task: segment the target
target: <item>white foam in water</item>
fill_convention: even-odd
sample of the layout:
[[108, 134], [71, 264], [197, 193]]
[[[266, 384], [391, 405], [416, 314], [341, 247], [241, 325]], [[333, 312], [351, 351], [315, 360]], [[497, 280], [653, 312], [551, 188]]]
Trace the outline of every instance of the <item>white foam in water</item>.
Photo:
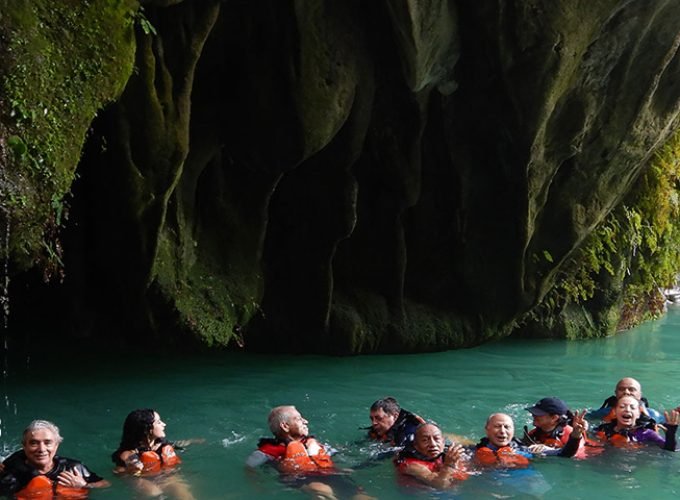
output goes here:
[[223, 446], [226, 448], [230, 447], [230, 446], [241, 442], [245, 440], [246, 436], [245, 435], [241, 435], [233, 431], [232, 430], [232, 434], [233, 438], [224, 438], [222, 441]]

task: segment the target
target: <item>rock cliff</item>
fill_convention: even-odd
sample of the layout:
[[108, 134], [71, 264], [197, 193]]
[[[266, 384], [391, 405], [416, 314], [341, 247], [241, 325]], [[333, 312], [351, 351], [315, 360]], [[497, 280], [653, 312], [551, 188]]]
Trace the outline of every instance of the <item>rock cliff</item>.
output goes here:
[[[443, 1], [202, 0], [148, 1], [83, 1], [79, 21], [51, 25], [53, 2], [4, 0], [2, 12], [2, 78], [17, 83], [0, 103], [3, 212], [15, 284], [9, 296], [19, 315], [31, 304], [63, 311], [63, 326], [79, 337], [211, 346], [243, 345], [250, 350], [338, 353], [424, 351], [468, 346], [510, 334], [545, 300], [581, 246], [634, 188], [650, 159], [678, 128], [680, 97], [680, 4], [674, 1], [580, 0]], [[40, 106], [60, 99], [73, 104], [47, 108], [59, 139], [51, 142], [39, 138], [46, 128]], [[63, 284], [39, 285], [34, 269], [63, 269]], [[42, 59], [57, 65], [59, 78], [50, 86]], [[22, 65], [31, 65], [31, 73], [19, 80]], [[94, 39], [81, 35], [83, 22]]]

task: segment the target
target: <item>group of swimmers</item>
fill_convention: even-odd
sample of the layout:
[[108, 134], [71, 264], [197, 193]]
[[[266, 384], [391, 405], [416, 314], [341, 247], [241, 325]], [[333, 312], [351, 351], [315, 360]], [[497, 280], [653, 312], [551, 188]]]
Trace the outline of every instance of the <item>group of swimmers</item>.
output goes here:
[[[62, 439], [58, 426], [46, 420], [33, 420], [22, 434], [22, 448], [9, 456], [0, 465], [0, 496], [19, 500], [86, 499], [91, 488], [106, 488], [111, 484], [79, 461], [56, 455]], [[136, 490], [144, 496], [159, 498], [164, 495], [182, 500], [193, 500], [194, 496], [185, 482], [177, 474], [165, 474], [182, 461], [175, 451], [196, 440], [189, 440], [171, 443], [166, 440], [165, 425], [157, 412], [151, 409], [137, 409], [128, 414], [124, 423], [120, 445], [111, 457], [115, 465], [114, 474], [129, 476]]]
[[[380, 450], [372, 459], [392, 457], [400, 484], [444, 490], [455, 486], [470, 476], [493, 468], [514, 469], [528, 467], [535, 455], [586, 458], [591, 454], [603, 452], [608, 444], [633, 449], [650, 443], [669, 451], [677, 451], [676, 434], [680, 416], [680, 407], [660, 414], [650, 407], [636, 379], [624, 378], [617, 383], [614, 396], [607, 399], [600, 409], [590, 412], [572, 412], [560, 398], [546, 397], [526, 409], [533, 415], [534, 430], [526, 429], [522, 438], [515, 438], [513, 418], [503, 413], [493, 413], [487, 418], [484, 437], [476, 444], [459, 437], [446, 436], [438, 425], [400, 407], [396, 399], [389, 397], [375, 401], [370, 408], [370, 425], [367, 437], [379, 443]], [[308, 422], [294, 406], [277, 406], [270, 411], [268, 423], [273, 436], [261, 439], [257, 448], [246, 460], [247, 469], [251, 472], [266, 464], [274, 466], [284, 484], [300, 489], [316, 498], [331, 500], [339, 498], [371, 499], [344, 471], [337, 468], [332, 456], [334, 450], [309, 434]], [[21, 447], [0, 464], [0, 495], [16, 499], [86, 498], [89, 489], [106, 487], [111, 484], [78, 461], [56, 455], [62, 439], [58, 427], [49, 421], [35, 420], [24, 430]], [[120, 445], [111, 458], [115, 465], [114, 473], [129, 477], [137, 491], [147, 497], [167, 497], [185, 500], [194, 500], [190, 487], [173, 471], [181, 461], [176, 451], [196, 440], [172, 442], [166, 440], [165, 424], [153, 409], [138, 409], [129, 414], [124, 423]], [[590, 435], [586, 416], [603, 420]]]
[[[546, 397], [527, 409], [533, 417], [534, 429], [526, 429], [522, 438], [516, 438], [512, 417], [504, 413], [491, 413], [485, 424], [485, 436], [477, 444], [460, 437], [446, 436], [438, 425], [400, 407], [396, 399], [389, 397], [375, 401], [370, 409], [371, 425], [368, 429], [368, 438], [384, 444], [383, 452], [377, 454], [376, 458], [392, 457], [399, 481], [404, 487], [427, 487], [445, 491], [471, 476], [492, 469], [528, 468], [534, 456], [554, 456], [583, 458], [604, 452], [608, 445], [632, 449], [651, 444], [669, 451], [677, 451], [676, 434], [680, 416], [680, 407], [660, 414], [651, 408], [643, 396], [640, 383], [632, 378], [624, 378], [617, 383], [614, 395], [606, 400], [600, 409], [587, 413], [570, 411], [566, 403], [557, 397]], [[335, 466], [331, 448], [309, 435], [307, 421], [294, 406], [277, 406], [270, 411], [268, 424], [274, 437], [261, 439], [256, 450], [248, 458], [245, 465], [252, 470], [266, 464], [272, 465], [279, 471], [281, 480], [288, 485], [300, 488], [314, 497], [327, 499], [346, 498], [362, 499], [371, 498]], [[591, 434], [587, 418], [601, 420]]]

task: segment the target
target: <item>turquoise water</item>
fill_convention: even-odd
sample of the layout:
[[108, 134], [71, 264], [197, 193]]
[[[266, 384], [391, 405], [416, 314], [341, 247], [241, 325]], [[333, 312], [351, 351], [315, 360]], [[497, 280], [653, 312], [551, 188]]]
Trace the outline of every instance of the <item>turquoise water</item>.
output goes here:
[[[46, 418], [60, 425], [64, 439], [59, 454], [79, 459], [114, 483], [110, 489], [92, 493], [91, 498], [114, 500], [134, 497], [125, 481], [111, 476], [110, 454], [117, 446], [124, 416], [136, 407], [155, 407], [166, 423], [169, 439], [204, 438], [206, 442], [186, 448], [181, 471], [198, 499], [305, 498], [301, 493], [280, 486], [273, 471], [264, 471], [254, 478], [244, 474], [243, 462], [261, 436], [267, 436], [266, 417], [271, 406], [293, 403], [310, 422], [310, 431], [339, 450], [335, 462], [350, 468], [367, 458], [372, 449], [359, 441], [364, 432], [358, 428], [368, 425], [368, 407], [375, 399], [388, 395], [396, 396], [403, 406], [439, 423], [446, 431], [478, 439], [483, 433], [483, 424], [488, 414], [499, 410], [513, 415], [517, 429], [531, 422], [524, 408], [542, 397], [556, 395], [567, 401], [572, 408], [598, 407], [622, 376], [633, 376], [642, 382], [644, 393], [658, 410], [680, 405], [680, 309], [673, 309], [662, 319], [608, 339], [578, 342], [508, 340], [471, 349], [432, 354], [340, 358], [244, 355], [236, 353], [180, 359], [131, 355], [114, 360], [96, 357], [12, 364], [9, 375], [3, 380], [0, 441], [3, 457], [19, 446], [19, 435], [27, 423], [34, 418]], [[507, 478], [486, 476], [475, 477], [463, 483], [458, 491], [436, 498], [675, 498], [680, 492], [680, 455], [654, 449], [637, 452], [612, 452], [587, 461], [552, 458], [537, 459], [533, 471]], [[354, 478], [370, 494], [379, 498], [413, 498], [397, 488], [391, 463], [387, 460], [376, 466], [355, 471]]]

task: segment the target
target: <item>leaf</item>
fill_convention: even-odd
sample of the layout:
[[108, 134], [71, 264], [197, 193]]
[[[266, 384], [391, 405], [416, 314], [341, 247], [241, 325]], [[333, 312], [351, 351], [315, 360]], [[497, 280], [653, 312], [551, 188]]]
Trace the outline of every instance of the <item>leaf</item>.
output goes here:
[[8, 140], [8, 145], [17, 156], [22, 157], [27, 153], [27, 147], [25, 143], [19, 136], [13, 135]]

